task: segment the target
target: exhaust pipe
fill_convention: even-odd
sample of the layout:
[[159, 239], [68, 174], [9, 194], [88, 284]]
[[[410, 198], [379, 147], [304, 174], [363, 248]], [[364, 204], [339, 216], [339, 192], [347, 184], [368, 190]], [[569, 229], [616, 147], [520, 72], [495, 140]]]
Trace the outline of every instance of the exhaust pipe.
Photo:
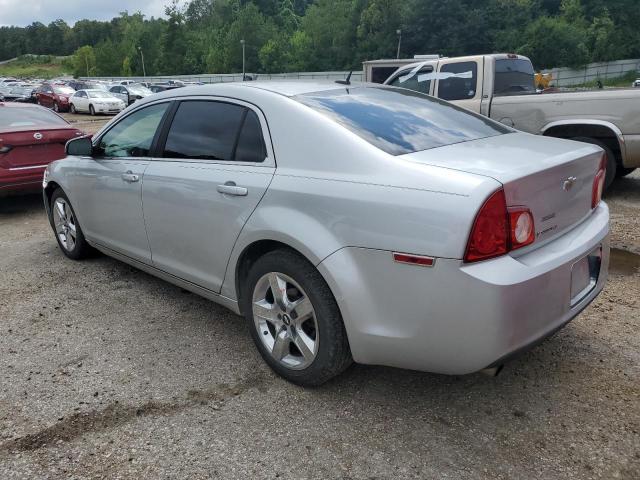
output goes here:
[[496, 366], [485, 368], [479, 372], [483, 374], [492, 377], [497, 377], [502, 370], [504, 366], [505, 365], [501, 364]]

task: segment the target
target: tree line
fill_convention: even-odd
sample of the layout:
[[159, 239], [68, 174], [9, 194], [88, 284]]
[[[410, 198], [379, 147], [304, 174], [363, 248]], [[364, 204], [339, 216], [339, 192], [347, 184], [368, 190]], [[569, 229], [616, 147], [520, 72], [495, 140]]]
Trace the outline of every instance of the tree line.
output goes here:
[[81, 20], [70, 26], [60, 19], [45, 25], [37, 21], [26, 27], [0, 27], [0, 60], [27, 54], [52, 55], [71, 55], [75, 75], [143, 75], [142, 56], [147, 75], [159, 75], [238, 72], [242, 67], [242, 39], [246, 48], [246, 68], [247, 72], [266, 73], [360, 69], [363, 60], [394, 57], [401, 31], [401, 57], [410, 57], [416, 54], [439, 54], [449, 56], [497, 52], [515, 52], [529, 56], [537, 68], [563, 66], [578, 67], [590, 62], [640, 57], [640, 2], [636, 0], [194, 0], [183, 2], [172, 0], [166, 7], [165, 18], [147, 18], [142, 14], [124, 12], [110, 21]]

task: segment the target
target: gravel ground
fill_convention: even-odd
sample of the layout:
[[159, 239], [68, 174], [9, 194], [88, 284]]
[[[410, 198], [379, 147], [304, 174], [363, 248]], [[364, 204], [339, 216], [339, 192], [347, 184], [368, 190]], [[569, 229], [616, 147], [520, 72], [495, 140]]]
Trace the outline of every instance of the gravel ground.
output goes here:
[[358, 365], [320, 389], [301, 389], [275, 377], [258, 356], [242, 319], [214, 304], [104, 256], [80, 263], [69, 261], [58, 250], [38, 197], [3, 199], [0, 208], [0, 479], [37, 478], [109, 479], [170, 478], [313, 478], [322, 479], [475, 478], [565, 478], [640, 479], [640, 261], [640, 209], [640, 175], [618, 181], [608, 200], [612, 213], [614, 257], [609, 284], [597, 300], [558, 335], [511, 363], [497, 379], [476, 375], [457, 377]]

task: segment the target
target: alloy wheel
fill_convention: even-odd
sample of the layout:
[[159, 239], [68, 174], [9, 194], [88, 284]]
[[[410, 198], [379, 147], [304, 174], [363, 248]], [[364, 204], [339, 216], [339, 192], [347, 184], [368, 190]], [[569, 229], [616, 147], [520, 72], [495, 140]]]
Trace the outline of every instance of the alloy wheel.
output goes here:
[[273, 358], [285, 367], [296, 370], [307, 368], [315, 359], [318, 352], [319, 338], [319, 332], [316, 315], [311, 301], [306, 293], [295, 280], [285, 274], [276, 272], [271, 272], [262, 276], [258, 281], [254, 289], [252, 300], [252, 308], [255, 327], [264, 346]]
[[53, 213], [55, 230], [60, 242], [65, 249], [70, 252], [74, 250], [77, 239], [77, 226], [71, 207], [65, 199], [61, 198], [57, 198], [54, 204]]

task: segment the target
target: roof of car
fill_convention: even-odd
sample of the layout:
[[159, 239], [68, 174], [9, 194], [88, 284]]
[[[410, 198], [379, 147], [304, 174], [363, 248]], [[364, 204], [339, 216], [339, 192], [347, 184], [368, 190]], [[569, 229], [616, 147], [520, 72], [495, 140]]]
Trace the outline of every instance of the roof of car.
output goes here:
[[[263, 90], [288, 97], [315, 92], [343, 89], [348, 86], [339, 84], [331, 80], [256, 80], [258, 81], [236, 82], [230, 82], [192, 86], [188, 85], [179, 89], [179, 95], [205, 94], [217, 95], [220, 90], [225, 90], [229, 88], [247, 88]], [[347, 87], [351, 89], [358, 88], [368, 85], [360, 82], [353, 82]], [[177, 94], [167, 92], [162, 93], [168, 96]]]

